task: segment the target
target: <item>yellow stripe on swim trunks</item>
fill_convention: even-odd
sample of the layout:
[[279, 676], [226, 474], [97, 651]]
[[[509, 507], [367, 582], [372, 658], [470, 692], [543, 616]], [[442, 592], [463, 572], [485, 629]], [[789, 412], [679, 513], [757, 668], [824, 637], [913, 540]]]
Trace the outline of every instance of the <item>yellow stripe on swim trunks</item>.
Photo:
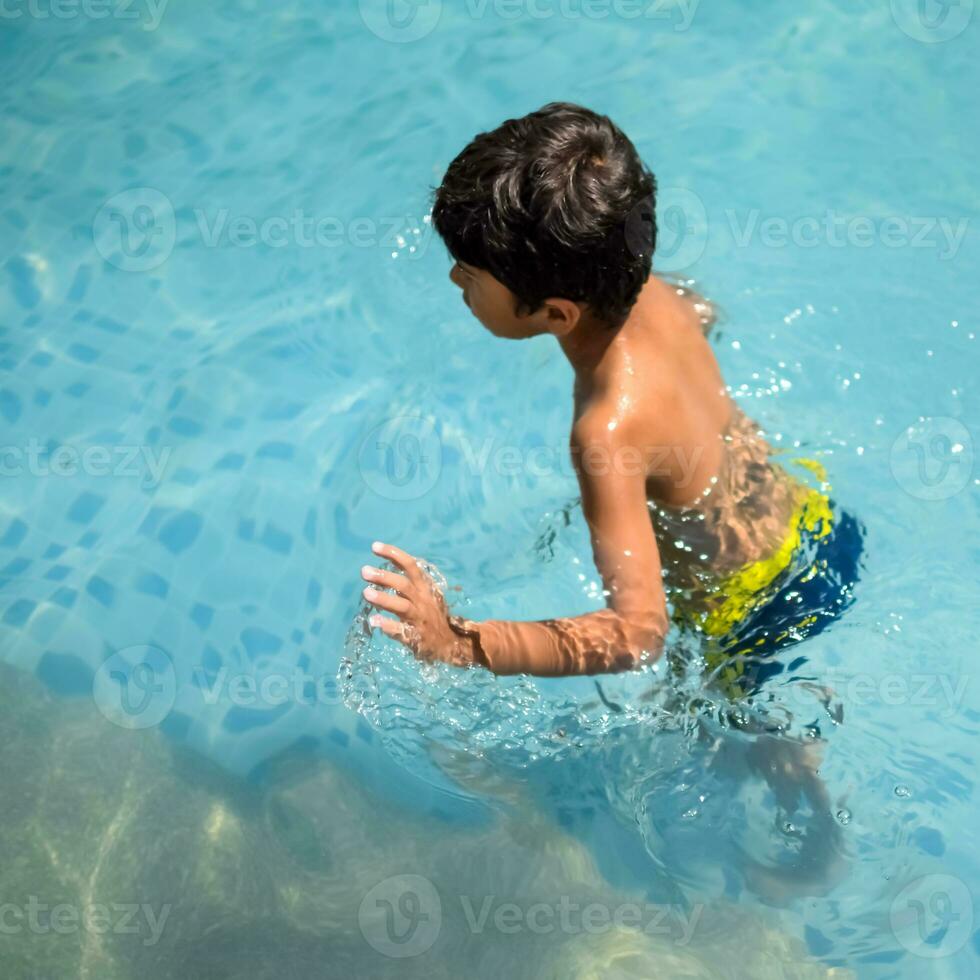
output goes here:
[[[710, 637], [724, 637], [753, 611], [765, 597], [765, 591], [790, 564], [801, 543], [804, 531], [817, 539], [825, 538], [833, 529], [833, 515], [827, 494], [812, 488], [808, 488], [791, 515], [786, 535], [778, 548], [767, 558], [749, 563], [722, 580], [717, 589], [716, 600], [708, 608], [686, 609], [675, 605], [675, 619], [688, 626], [698, 627]], [[793, 461], [814, 474], [826, 489], [830, 489], [824, 467], [817, 460], [802, 458]]]

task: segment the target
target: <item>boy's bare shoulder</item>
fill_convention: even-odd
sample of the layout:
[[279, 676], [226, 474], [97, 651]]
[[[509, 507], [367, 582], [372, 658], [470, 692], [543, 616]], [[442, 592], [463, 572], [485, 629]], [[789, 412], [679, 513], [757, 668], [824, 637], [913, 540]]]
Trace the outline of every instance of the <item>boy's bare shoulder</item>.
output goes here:
[[652, 369], [641, 378], [625, 371], [615, 379], [615, 384], [601, 395], [595, 396], [580, 408], [572, 425], [570, 440], [571, 447], [580, 453], [592, 450], [613, 453], [629, 448], [644, 449], [656, 444], [670, 430], [672, 409], [668, 385], [663, 381], [658, 381], [656, 370]]

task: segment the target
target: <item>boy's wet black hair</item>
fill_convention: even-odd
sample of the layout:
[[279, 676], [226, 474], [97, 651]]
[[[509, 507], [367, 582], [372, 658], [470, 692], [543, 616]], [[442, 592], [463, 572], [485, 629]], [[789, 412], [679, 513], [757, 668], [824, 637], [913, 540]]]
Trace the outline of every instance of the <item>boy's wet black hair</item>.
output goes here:
[[519, 313], [535, 312], [549, 296], [586, 303], [598, 318], [614, 327], [624, 322], [650, 272], [656, 239], [655, 178], [641, 160], [632, 143], [610, 119], [575, 104], [555, 102], [518, 119], [509, 119], [492, 131], [477, 135], [452, 162], [435, 194], [432, 220], [453, 258], [491, 273], [517, 296]]

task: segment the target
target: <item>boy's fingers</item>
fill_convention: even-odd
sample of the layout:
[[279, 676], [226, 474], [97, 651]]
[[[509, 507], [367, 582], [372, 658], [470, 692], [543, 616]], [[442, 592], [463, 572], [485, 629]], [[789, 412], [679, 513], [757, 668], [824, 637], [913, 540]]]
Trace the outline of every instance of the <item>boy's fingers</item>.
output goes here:
[[413, 627], [400, 621], [379, 615], [376, 619], [376, 627], [387, 635], [412, 649], [412, 642], [416, 632]]
[[416, 581], [421, 572], [414, 557], [394, 545], [377, 542], [371, 547], [375, 554], [388, 559], [404, 570], [412, 582]]
[[379, 608], [393, 612], [399, 615], [403, 615], [411, 608], [411, 604], [406, 598], [369, 587], [363, 589], [363, 594], [366, 601]]
[[370, 569], [370, 574], [362, 576], [378, 587], [390, 588], [407, 597], [412, 587], [409, 579], [405, 575], [391, 571], [376, 568], [372, 566], [365, 566], [365, 570]]

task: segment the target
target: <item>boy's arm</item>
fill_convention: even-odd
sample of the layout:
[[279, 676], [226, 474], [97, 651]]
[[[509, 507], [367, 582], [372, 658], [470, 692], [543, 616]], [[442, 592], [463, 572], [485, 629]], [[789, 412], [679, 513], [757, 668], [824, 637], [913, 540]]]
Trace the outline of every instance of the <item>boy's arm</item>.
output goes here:
[[653, 660], [661, 654], [668, 624], [659, 553], [647, 504], [643, 463], [638, 449], [633, 450], [607, 430], [575, 428], [570, 446], [580, 485], [583, 512], [590, 529], [594, 559], [608, 596], [606, 609], [573, 617], [527, 622], [490, 620], [479, 623], [458, 620], [453, 624], [461, 634], [472, 634], [475, 660], [498, 674], [528, 673], [546, 676], [601, 673], [634, 667], [645, 652]]
[[459, 665], [477, 663], [498, 674], [535, 674], [548, 677], [609, 672], [633, 668], [645, 653], [653, 660], [661, 654], [669, 622], [660, 571], [660, 558], [647, 505], [643, 461], [638, 450], [626, 445], [621, 428], [611, 433], [605, 425], [588, 429], [578, 425], [572, 434], [571, 449], [582, 492], [582, 509], [589, 526], [596, 565], [608, 594], [607, 608], [579, 616], [524, 622], [491, 619], [479, 622], [448, 615], [443, 599], [411, 555], [392, 545], [376, 545], [375, 552], [400, 566], [404, 575], [365, 566], [361, 573], [369, 580], [395, 590], [395, 594], [366, 590], [368, 601], [399, 616], [400, 621], [377, 616], [370, 623], [409, 647], [418, 658], [443, 660]]

